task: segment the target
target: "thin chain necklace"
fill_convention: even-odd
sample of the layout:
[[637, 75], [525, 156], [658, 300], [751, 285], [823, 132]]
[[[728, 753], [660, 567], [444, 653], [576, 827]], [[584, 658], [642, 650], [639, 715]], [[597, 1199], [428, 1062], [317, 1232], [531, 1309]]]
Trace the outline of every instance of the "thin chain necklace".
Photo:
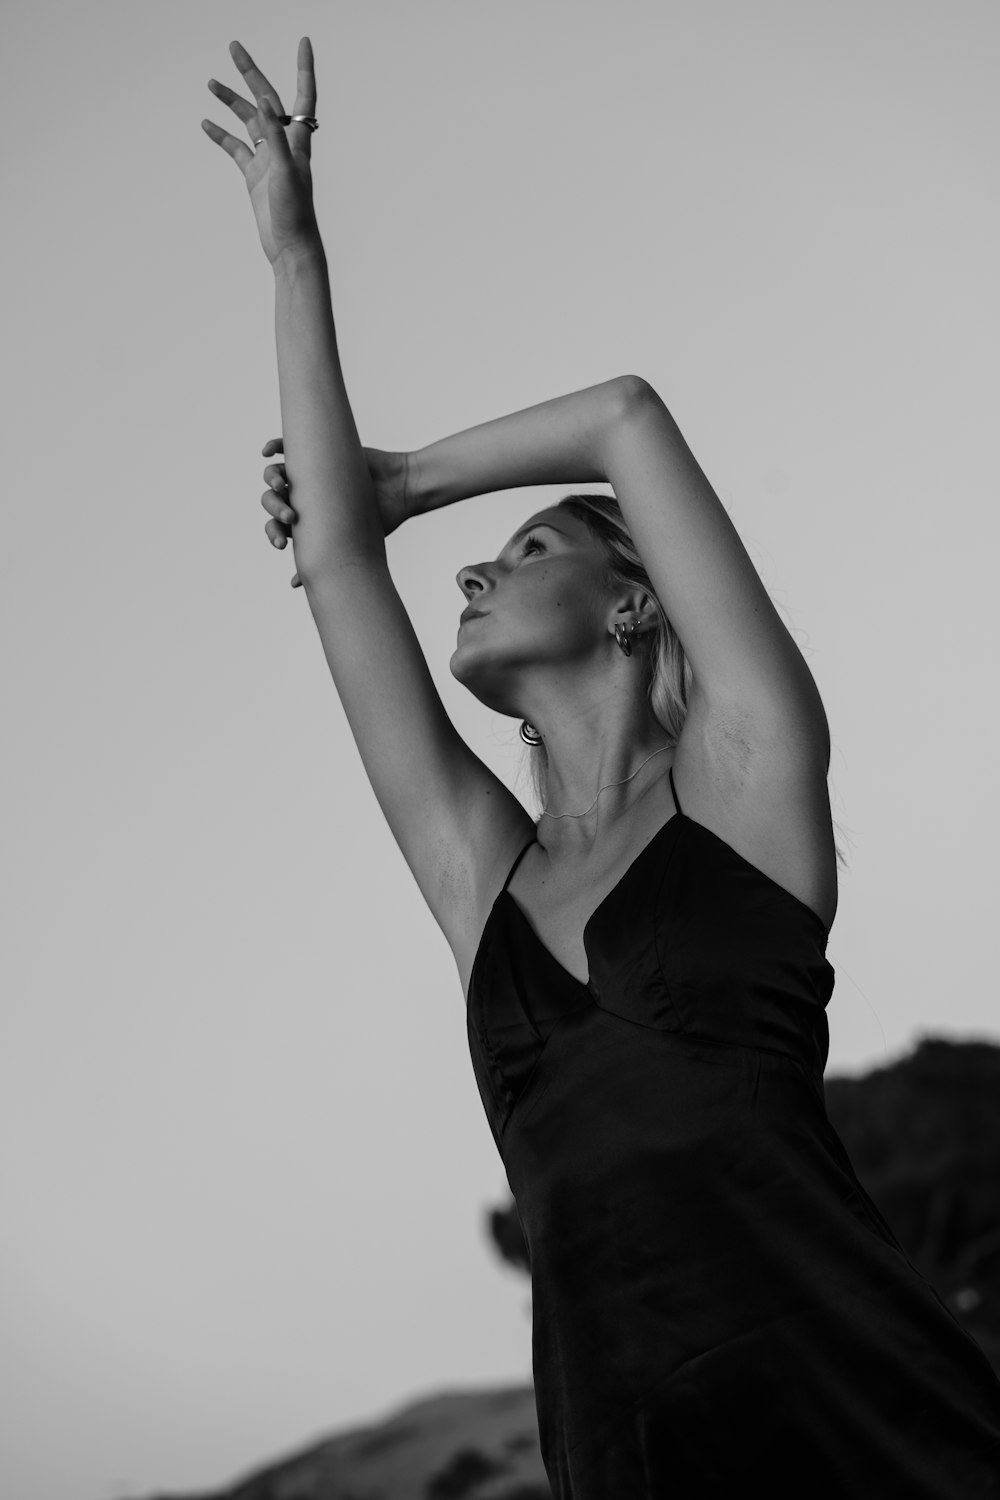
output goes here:
[[555, 820], [566, 818], [577, 818], [585, 816], [591, 811], [596, 804], [601, 792], [612, 787], [622, 785], [634, 778], [653, 756], [673, 747], [669, 746], [664, 746], [650, 754], [633, 773], [619, 781], [609, 783], [599, 788], [598, 792], [590, 806], [581, 814], [551, 814], [545, 808], [540, 815]]

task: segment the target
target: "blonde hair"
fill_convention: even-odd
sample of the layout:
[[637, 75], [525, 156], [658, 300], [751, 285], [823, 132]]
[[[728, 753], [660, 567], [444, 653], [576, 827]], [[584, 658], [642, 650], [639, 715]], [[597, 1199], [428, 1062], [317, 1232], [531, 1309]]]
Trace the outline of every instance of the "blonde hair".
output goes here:
[[[692, 670], [679, 638], [657, 601], [658, 609], [655, 628], [646, 651], [648, 700], [653, 715], [667, 733], [669, 746], [677, 744], [686, 719], [692, 678]], [[656, 599], [655, 591], [626, 525], [619, 504], [613, 497], [601, 494], [571, 494], [560, 501], [558, 505], [583, 522], [603, 545], [606, 557], [608, 582], [611, 587], [638, 588]], [[541, 808], [546, 798], [548, 759], [544, 744], [538, 743], [528, 749], [528, 771], [531, 788]]]
[[[678, 743], [687, 715], [693, 672], [680, 640], [662, 607], [627, 527], [617, 500], [604, 494], [570, 494], [557, 504], [585, 524], [602, 544], [606, 555], [608, 583], [612, 587], [637, 589], [649, 594], [657, 603], [655, 627], [647, 651], [647, 697], [652, 713], [667, 735], [670, 747]], [[526, 752], [529, 784], [540, 811], [546, 802], [548, 759], [544, 743], [531, 743]], [[838, 865], [847, 865], [842, 850], [835, 840]]]

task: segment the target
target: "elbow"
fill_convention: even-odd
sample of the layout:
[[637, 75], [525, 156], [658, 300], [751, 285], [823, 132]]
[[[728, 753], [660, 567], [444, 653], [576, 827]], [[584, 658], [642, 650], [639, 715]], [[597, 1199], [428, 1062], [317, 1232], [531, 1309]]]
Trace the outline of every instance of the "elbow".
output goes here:
[[613, 394], [615, 417], [620, 418], [629, 416], [653, 403], [662, 404], [652, 385], [642, 377], [632, 374], [627, 374], [616, 378], [610, 382]]
[[612, 448], [623, 434], [628, 442], [636, 427], [645, 427], [651, 420], [658, 424], [671, 419], [664, 404], [650, 383], [638, 375], [622, 375], [607, 382], [603, 440], [606, 446], [602, 456], [604, 472], [609, 483], [613, 483], [607, 473]]

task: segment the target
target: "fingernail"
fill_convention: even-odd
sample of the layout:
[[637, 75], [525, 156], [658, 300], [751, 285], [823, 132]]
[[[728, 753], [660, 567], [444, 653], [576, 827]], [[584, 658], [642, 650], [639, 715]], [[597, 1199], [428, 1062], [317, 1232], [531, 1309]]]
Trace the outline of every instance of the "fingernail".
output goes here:
[[287, 508], [282, 514], [281, 520], [290, 525], [294, 519], [294, 512]]

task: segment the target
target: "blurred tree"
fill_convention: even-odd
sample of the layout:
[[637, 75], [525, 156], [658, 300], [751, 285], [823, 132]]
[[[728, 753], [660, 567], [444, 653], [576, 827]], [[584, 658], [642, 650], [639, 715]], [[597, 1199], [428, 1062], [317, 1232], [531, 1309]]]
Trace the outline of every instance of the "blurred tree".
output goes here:
[[[911, 1260], [974, 1337], [1000, 1375], [1000, 1046], [990, 1042], [922, 1037], [913, 1052], [888, 1065], [855, 1078], [830, 1076], [825, 1079], [827, 1113], [865, 1187]], [[514, 1201], [487, 1211], [487, 1234], [502, 1259], [525, 1273], [529, 1270], [527, 1249]]]

